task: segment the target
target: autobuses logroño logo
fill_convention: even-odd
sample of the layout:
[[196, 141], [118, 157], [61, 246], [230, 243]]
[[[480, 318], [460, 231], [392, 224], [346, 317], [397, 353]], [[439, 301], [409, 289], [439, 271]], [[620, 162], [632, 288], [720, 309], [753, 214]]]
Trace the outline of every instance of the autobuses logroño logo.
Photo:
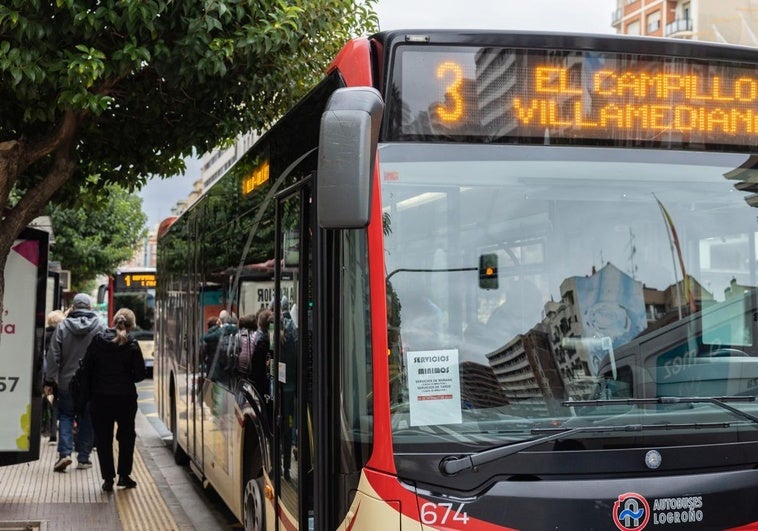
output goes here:
[[684, 524], [695, 522], [701, 522], [703, 518], [703, 505], [702, 496], [691, 496], [667, 498], [655, 498], [652, 503], [652, 511], [648, 502], [642, 495], [632, 492], [628, 492], [618, 496], [613, 506], [613, 520], [617, 528], [622, 531], [639, 531], [645, 528], [652, 518], [653, 525]]

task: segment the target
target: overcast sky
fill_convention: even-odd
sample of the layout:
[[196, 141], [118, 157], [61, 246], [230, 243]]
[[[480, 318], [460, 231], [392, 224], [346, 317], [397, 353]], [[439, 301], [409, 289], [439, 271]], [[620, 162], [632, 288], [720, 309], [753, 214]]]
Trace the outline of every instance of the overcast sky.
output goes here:
[[603, 33], [613, 32], [610, 25], [612, 12], [616, 6], [616, 0], [379, 0], [376, 6], [381, 30], [442, 27], [443, 28], [517, 30], [534, 30]]
[[[595, 33], [614, 33], [610, 24], [612, 12], [616, 6], [616, 0], [378, 0], [376, 7], [381, 30], [437, 28], [466, 29], [531, 30]], [[163, 219], [171, 215], [171, 209], [177, 201], [187, 197], [192, 188], [192, 183], [200, 177], [198, 160], [189, 160], [186, 174], [168, 179], [152, 179], [140, 192], [143, 202], [143, 210], [148, 214], [148, 227], [153, 228]]]

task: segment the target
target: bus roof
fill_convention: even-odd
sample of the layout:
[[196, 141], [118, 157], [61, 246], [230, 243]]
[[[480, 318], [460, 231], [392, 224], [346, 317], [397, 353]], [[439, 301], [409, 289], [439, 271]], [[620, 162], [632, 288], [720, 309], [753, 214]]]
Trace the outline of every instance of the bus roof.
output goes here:
[[758, 61], [755, 47], [680, 39], [656, 37], [646, 37], [626, 35], [496, 30], [451, 30], [409, 29], [385, 31], [375, 34], [370, 38], [390, 46], [405, 43], [426, 43], [432, 45], [446, 44], [455, 45], [505, 46], [512, 47], [540, 49], [556, 49], [586, 51], [627, 52], [641, 54], [685, 56], [697, 56], [702, 58], [754, 62]]

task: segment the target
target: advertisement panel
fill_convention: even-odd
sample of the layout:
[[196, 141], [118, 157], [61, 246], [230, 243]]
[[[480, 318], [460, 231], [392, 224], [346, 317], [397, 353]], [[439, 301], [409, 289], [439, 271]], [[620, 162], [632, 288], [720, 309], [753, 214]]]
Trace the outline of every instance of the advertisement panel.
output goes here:
[[42, 356], [47, 275], [47, 233], [28, 228], [14, 244], [8, 258], [5, 270], [5, 291], [3, 301], [3, 313], [0, 322], [0, 465], [38, 460], [40, 441], [41, 387]]

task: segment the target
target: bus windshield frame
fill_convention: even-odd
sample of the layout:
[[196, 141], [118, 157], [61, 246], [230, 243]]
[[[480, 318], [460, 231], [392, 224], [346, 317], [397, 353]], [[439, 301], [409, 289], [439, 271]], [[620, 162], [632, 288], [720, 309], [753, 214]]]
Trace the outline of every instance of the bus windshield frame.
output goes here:
[[[731, 252], [755, 253], [757, 236], [749, 194], [738, 188], [753, 171], [753, 156], [744, 154], [563, 147], [389, 143], [379, 147], [383, 205], [386, 218], [385, 242], [390, 358], [392, 423], [397, 460], [407, 452], [434, 452], [437, 446], [471, 451], [533, 439], [540, 430], [609, 427], [579, 434], [585, 448], [635, 446], [642, 440], [665, 446], [681, 444], [682, 431], [692, 443], [758, 440], [758, 425], [712, 403], [641, 403], [639, 398], [752, 395], [758, 391], [758, 342], [752, 317], [756, 308], [756, 268], [722, 270]], [[478, 257], [496, 254], [497, 288], [483, 283]], [[674, 220], [685, 263], [678, 264], [669, 221]], [[615, 430], [611, 428], [635, 425], [669, 425], [672, 430]], [[758, 413], [754, 400], [729, 404], [746, 413]], [[693, 298], [684, 297], [681, 275], [684, 265]], [[431, 234], [419, 232], [434, 218]]]
[[754, 63], [710, 58], [662, 55], [660, 48], [653, 53], [622, 51], [552, 48], [547, 45], [530, 47], [525, 40], [517, 45], [496, 44], [470, 45], [437, 44], [433, 46], [399, 45], [394, 50], [391, 83], [388, 93], [387, 140], [400, 141], [574, 145], [594, 145], [720, 151], [755, 150], [758, 146], [758, 80]]

